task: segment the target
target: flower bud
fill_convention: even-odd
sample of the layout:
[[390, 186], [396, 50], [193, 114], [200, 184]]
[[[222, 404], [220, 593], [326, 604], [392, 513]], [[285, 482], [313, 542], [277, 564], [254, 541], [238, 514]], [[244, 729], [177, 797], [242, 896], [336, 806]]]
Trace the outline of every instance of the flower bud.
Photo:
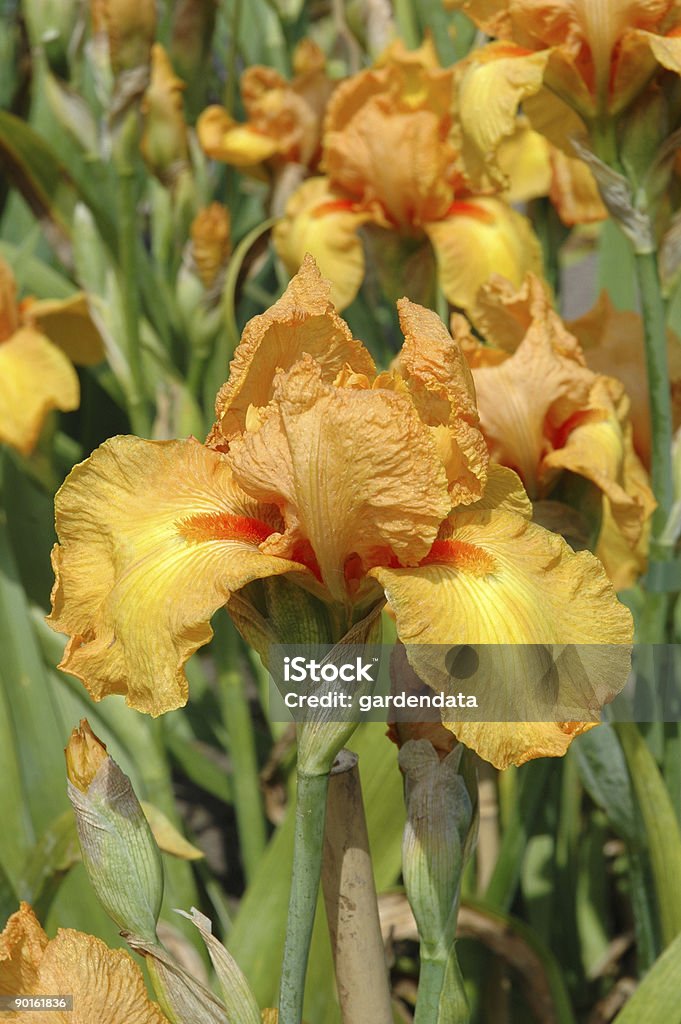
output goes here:
[[164, 185], [173, 185], [188, 163], [188, 139], [184, 113], [182, 94], [186, 84], [176, 76], [167, 54], [161, 44], [155, 43], [151, 50], [151, 80], [142, 100], [141, 109], [143, 116], [143, 132], [140, 146], [143, 157], [148, 167]]
[[197, 214], [191, 225], [190, 232], [192, 243], [192, 254], [198, 275], [206, 289], [211, 288], [228, 259], [231, 252], [231, 241], [230, 234], [231, 220], [229, 210], [219, 202], [213, 202]]
[[0, 343], [11, 337], [19, 327], [19, 319], [16, 298], [16, 283], [10, 267], [4, 260], [0, 259]]
[[107, 38], [111, 67], [115, 74], [147, 65], [150, 59], [150, 50], [155, 37], [156, 27], [156, 0], [89, 0], [94, 34]]
[[98, 739], [84, 718], [73, 732], [65, 751], [68, 777], [68, 794], [74, 808], [83, 861], [99, 900], [109, 915], [120, 928], [141, 936], [148, 941], [154, 941], [163, 892], [163, 875], [160, 853], [146, 818], [129, 780], [107, 753], [105, 745]]
[[403, 873], [407, 895], [418, 926], [423, 958], [446, 959], [454, 943], [461, 878], [475, 826], [473, 808], [466, 781], [460, 771], [462, 749], [460, 745], [442, 759], [429, 741], [420, 739], [407, 741], [399, 752], [399, 765], [405, 777], [405, 796], [407, 815], [403, 844]]

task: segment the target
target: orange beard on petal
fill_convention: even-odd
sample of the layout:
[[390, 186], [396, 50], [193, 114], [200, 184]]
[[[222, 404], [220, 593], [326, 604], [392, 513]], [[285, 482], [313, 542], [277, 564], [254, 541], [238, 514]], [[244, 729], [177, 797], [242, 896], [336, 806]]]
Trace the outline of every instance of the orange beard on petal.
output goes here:
[[484, 576], [494, 573], [497, 567], [495, 559], [486, 551], [472, 544], [454, 540], [436, 540], [427, 556], [419, 562], [421, 566], [440, 563], [452, 565], [457, 569], [478, 576]]
[[199, 513], [178, 521], [177, 525], [178, 531], [187, 541], [197, 543], [213, 540], [229, 540], [240, 541], [257, 545], [263, 542], [275, 531], [273, 527], [257, 519], [226, 513]]

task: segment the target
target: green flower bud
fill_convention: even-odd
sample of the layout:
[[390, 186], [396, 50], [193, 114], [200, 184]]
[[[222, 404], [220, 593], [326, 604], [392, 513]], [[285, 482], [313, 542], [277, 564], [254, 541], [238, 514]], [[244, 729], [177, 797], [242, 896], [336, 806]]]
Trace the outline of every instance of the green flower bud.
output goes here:
[[128, 778], [106, 752], [106, 748], [91, 730], [87, 720], [83, 719], [79, 727], [73, 731], [65, 752], [68, 778], [68, 794], [74, 808], [83, 861], [99, 900], [108, 914], [121, 929], [132, 932], [148, 941], [154, 941], [163, 892], [163, 875], [160, 852], [143, 811]]

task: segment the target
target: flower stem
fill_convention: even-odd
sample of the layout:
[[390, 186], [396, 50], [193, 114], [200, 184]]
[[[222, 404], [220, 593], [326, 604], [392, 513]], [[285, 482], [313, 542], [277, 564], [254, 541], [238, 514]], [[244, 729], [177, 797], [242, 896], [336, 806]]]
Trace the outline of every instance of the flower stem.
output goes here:
[[240, 650], [236, 631], [229, 620], [224, 618], [215, 623], [214, 644], [217, 652], [219, 696], [223, 721], [227, 735], [232, 768], [232, 780], [235, 810], [239, 835], [242, 863], [247, 882], [251, 881], [265, 849], [266, 843], [266, 830], [259, 781], [259, 775], [252, 718], [243, 686], [243, 678], [238, 666]]
[[453, 946], [448, 955], [421, 958], [417, 1000], [414, 1020], [414, 1024], [468, 1024], [470, 1016], [463, 979]]
[[666, 561], [671, 557], [671, 548], [661, 540], [673, 502], [672, 454], [672, 415], [667, 346], [665, 307], [659, 280], [656, 252], [635, 254], [635, 261], [645, 333], [645, 345], [652, 434], [652, 486], [658, 505], [653, 516], [650, 545], [651, 560]]
[[279, 1024], [301, 1024], [302, 1019], [305, 979], [320, 880], [329, 774], [309, 775], [299, 771], [297, 777], [297, 798], [295, 828], [293, 871], [289, 904], [287, 932], [284, 951], [279, 1002]]
[[147, 403], [143, 364], [141, 355], [140, 316], [137, 268], [137, 230], [133, 155], [137, 150], [138, 129], [136, 112], [132, 112], [119, 129], [120, 133], [114, 148], [114, 157], [117, 174], [117, 195], [119, 278], [130, 379], [127, 389], [128, 410], [133, 431], [140, 436], [149, 436], [151, 429], [151, 419]]

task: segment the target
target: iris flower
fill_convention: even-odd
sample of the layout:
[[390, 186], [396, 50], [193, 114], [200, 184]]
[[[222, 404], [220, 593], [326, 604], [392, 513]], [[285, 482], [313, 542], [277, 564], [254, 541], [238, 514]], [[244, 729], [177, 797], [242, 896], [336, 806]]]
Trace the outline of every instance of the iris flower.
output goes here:
[[[540, 91], [542, 83], [572, 108], [587, 123], [617, 115], [633, 101], [660, 67], [681, 73], [681, 4], [676, 0], [449, 0], [449, 5], [463, 10], [482, 30], [499, 40], [474, 52], [469, 59], [469, 70], [463, 81], [461, 104], [466, 124], [484, 153], [495, 149], [501, 137], [510, 134], [517, 104]], [[559, 108], [544, 95], [544, 105], [555, 121]], [[573, 131], [579, 126], [579, 117], [563, 127]]]
[[99, 938], [71, 929], [59, 929], [55, 938], [49, 939], [28, 904], [22, 903], [20, 909], [10, 917], [0, 937], [0, 994], [30, 996], [66, 994], [73, 996], [73, 1009], [25, 1012], [20, 1011], [7, 1016], [18, 1022], [49, 1021], [55, 1024], [141, 1024], [167, 1024], [167, 1020], [156, 1004], [149, 1000], [142, 974], [130, 955], [122, 950], [110, 950]]
[[326, 58], [320, 48], [310, 40], [302, 40], [293, 54], [294, 76], [290, 83], [275, 69], [260, 65], [247, 68], [241, 78], [241, 92], [248, 119], [245, 123], [237, 123], [223, 106], [211, 105], [200, 115], [197, 125], [199, 140], [207, 156], [262, 175], [264, 164], [276, 169], [285, 163], [296, 163], [306, 167], [315, 167], [319, 157], [322, 121], [334, 84], [325, 71]]
[[603, 494], [603, 559], [614, 567], [617, 560], [607, 557], [608, 543], [633, 551], [640, 542], [655, 505], [645, 469], [634, 449], [629, 400], [621, 381], [590, 369], [580, 345], [553, 310], [543, 283], [531, 276], [517, 293], [504, 281], [496, 278], [483, 289], [478, 327], [497, 345], [485, 346], [471, 340], [467, 346], [476, 388], [482, 428], [493, 460], [518, 472], [532, 500], [548, 499], [562, 472], [568, 470], [591, 481]]
[[90, 318], [85, 297], [80, 293], [64, 300], [41, 300], [27, 299], [17, 305], [16, 285], [10, 268], [0, 259], [0, 442], [14, 447], [24, 455], [29, 455], [37, 442], [46, 415], [53, 409], [69, 411], [78, 407], [80, 395], [78, 378], [71, 361], [87, 365], [100, 362], [104, 354], [101, 339]]
[[[541, 269], [540, 248], [527, 220], [500, 199], [481, 194], [469, 176], [458, 125], [453, 122], [454, 70], [439, 67], [432, 45], [410, 52], [399, 46], [391, 47], [383, 66], [356, 74], [339, 85], [330, 102], [324, 126], [322, 165], [326, 176], [307, 179], [291, 197], [273, 236], [276, 249], [291, 273], [298, 269], [306, 251], [312, 252], [323, 273], [334, 282], [333, 300], [341, 310], [354, 299], [366, 273], [363, 246], [358, 230], [364, 225], [405, 244], [405, 252], [419, 245], [434, 249], [442, 291], [454, 306], [471, 307], [480, 284], [495, 270], [519, 285], [526, 271]], [[402, 268], [406, 258], [397, 248], [396, 263]]]
[[[561, 538], [531, 523], [531, 505], [516, 475], [499, 467], [488, 474], [488, 453], [478, 422], [473, 383], [463, 352], [435, 314], [404, 299], [398, 305], [405, 340], [395, 369], [381, 374], [329, 301], [330, 288], [309, 256], [281, 299], [247, 325], [216, 403], [217, 421], [205, 445], [195, 440], [151, 441], [122, 436], [110, 439], [72, 471], [55, 500], [59, 545], [55, 547], [52, 627], [70, 635], [61, 668], [81, 678], [95, 700], [116, 692], [139, 710], [158, 715], [187, 702], [186, 660], [212, 637], [209, 621], [216, 609], [249, 606], [253, 582], [283, 575], [303, 600], [314, 595], [337, 626], [332, 642], [388, 598], [395, 614], [398, 634], [406, 646], [466, 643], [523, 644], [559, 643], [628, 644], [632, 618], [617, 600], [599, 562], [588, 552], [575, 554]], [[561, 752], [587, 723], [495, 723], [494, 727], [450, 722], [458, 737], [498, 765]], [[610, 701], [625, 679], [610, 669], [594, 679], [596, 703]]]

